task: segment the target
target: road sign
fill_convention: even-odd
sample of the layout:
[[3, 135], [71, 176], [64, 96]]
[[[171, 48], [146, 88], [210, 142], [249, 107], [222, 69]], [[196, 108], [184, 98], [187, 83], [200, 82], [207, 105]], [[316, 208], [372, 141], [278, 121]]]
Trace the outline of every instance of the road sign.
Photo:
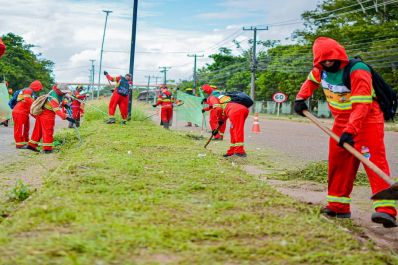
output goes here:
[[276, 92], [278, 93], [274, 93], [272, 96], [273, 101], [275, 101], [277, 103], [282, 103], [286, 101], [287, 101], [288, 97], [287, 95], [281, 92]]

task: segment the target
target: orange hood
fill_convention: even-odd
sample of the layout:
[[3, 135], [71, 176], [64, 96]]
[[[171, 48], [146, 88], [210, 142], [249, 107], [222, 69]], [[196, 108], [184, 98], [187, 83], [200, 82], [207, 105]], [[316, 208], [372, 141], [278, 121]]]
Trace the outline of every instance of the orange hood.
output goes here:
[[341, 61], [340, 69], [344, 68], [348, 63], [349, 60], [344, 47], [335, 40], [327, 37], [320, 37], [315, 40], [313, 47], [313, 58], [314, 56], [313, 66], [321, 70], [322, 70], [323, 66], [319, 63], [326, 60], [337, 60]]

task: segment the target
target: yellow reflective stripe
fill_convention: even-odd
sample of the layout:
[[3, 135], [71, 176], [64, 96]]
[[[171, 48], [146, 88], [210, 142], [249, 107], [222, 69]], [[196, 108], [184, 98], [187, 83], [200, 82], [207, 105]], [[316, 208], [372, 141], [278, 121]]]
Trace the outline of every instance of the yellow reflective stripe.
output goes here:
[[372, 103], [373, 99], [372, 96], [351, 96], [350, 99], [352, 103]]
[[218, 133], [222, 136], [225, 134], [220, 132]]
[[25, 145], [29, 142], [16, 142], [16, 145]]
[[308, 79], [318, 84], [320, 84], [320, 82], [316, 80], [316, 79], [313, 74], [312, 71], [311, 71], [308, 76]]
[[42, 146], [45, 147], [52, 147], [53, 145], [53, 143], [43, 143]]
[[327, 197], [327, 201], [330, 202], [335, 202], [347, 204], [351, 203], [351, 198], [347, 197], [340, 197], [328, 195]]
[[396, 207], [396, 201], [394, 200], [378, 200], [373, 202], [373, 208], [375, 209], [379, 207]]
[[162, 102], [171, 102], [173, 100], [167, 99], [162, 99]]
[[31, 98], [31, 95], [27, 94], [19, 94], [17, 98], [17, 101], [22, 101], [26, 98]]
[[46, 103], [45, 102], [44, 108], [49, 109], [47, 110], [52, 110], [52, 108], [50, 104]]
[[32, 143], [37, 145], [41, 142], [38, 142], [33, 140], [29, 140], [29, 143]]
[[341, 103], [329, 101], [327, 102], [334, 108], [342, 110], [347, 110], [352, 109], [352, 105], [351, 102], [343, 103]]
[[221, 104], [213, 104], [213, 107], [221, 107]]
[[242, 142], [238, 143], [235, 143], [235, 146], [244, 146], [244, 143]]

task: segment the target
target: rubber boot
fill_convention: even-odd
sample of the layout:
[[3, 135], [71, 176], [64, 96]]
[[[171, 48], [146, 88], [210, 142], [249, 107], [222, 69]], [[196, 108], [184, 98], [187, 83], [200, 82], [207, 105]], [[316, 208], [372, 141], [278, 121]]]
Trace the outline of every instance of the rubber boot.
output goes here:
[[325, 207], [321, 209], [320, 213], [326, 215], [330, 217], [343, 218], [349, 218], [351, 217], [351, 213], [350, 212], [348, 213], [338, 213], [331, 210], [327, 207]]
[[25, 148], [27, 149], [35, 152], [39, 152], [39, 150], [36, 150], [38, 149], [33, 147], [29, 145]]
[[116, 122], [115, 118], [109, 118], [107, 122], [105, 123], [110, 124], [114, 124]]
[[169, 130], [169, 123], [167, 122], [163, 122], [163, 127], [168, 130]]
[[380, 212], [376, 212], [372, 214], [371, 218], [372, 222], [383, 224], [382, 225], [386, 228], [398, 227], [397, 226], [396, 218], [386, 213]]

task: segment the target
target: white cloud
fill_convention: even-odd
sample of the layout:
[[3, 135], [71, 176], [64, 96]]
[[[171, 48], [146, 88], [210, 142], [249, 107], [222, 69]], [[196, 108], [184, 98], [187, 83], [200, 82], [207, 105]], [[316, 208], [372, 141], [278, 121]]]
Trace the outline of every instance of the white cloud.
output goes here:
[[[109, 17], [103, 56], [103, 68], [114, 74], [122, 74], [128, 71], [130, 57], [131, 25], [131, 17], [132, 9], [119, 1], [100, 2], [92, 1], [48, 0], [35, 1], [25, 0], [14, 0], [11, 5], [8, 0], [0, 0], [2, 8], [2, 22], [0, 26], [0, 35], [13, 32], [24, 37], [27, 42], [39, 46], [33, 49], [43, 54], [43, 57], [55, 61], [55, 73], [56, 81], [63, 82], [88, 82], [90, 59], [96, 59], [96, 80], [98, 80], [99, 55], [105, 16], [102, 10], [109, 9], [114, 11]], [[193, 30], [181, 30], [164, 27], [153, 27], [148, 24], [148, 18], [146, 23], [139, 21], [137, 31], [137, 40], [136, 51], [157, 53], [137, 53], [135, 61], [135, 75], [134, 79], [136, 83], [146, 83], [145, 76], [149, 74], [160, 76], [159, 66], [173, 66], [167, 75], [172, 79], [178, 80], [192, 76], [193, 58], [189, 57], [184, 53], [165, 53], [176, 51], [183, 51], [188, 53], [201, 52], [207, 55], [218, 50], [219, 46], [233, 46], [230, 39], [224, 40], [235, 32], [239, 33], [235, 36], [240, 42], [251, 38], [250, 32], [238, 32], [242, 25], [236, 24], [226, 26], [219, 26], [215, 29], [204, 32]], [[298, 16], [303, 1], [311, 4], [314, 0], [289, 1], [289, 8], [280, 8], [281, 5], [274, 1], [256, 0], [245, 1], [241, 0], [227, 0], [222, 2], [225, 9], [223, 16], [237, 16], [236, 8], [242, 17], [252, 14], [256, 11], [254, 7], [260, 5], [267, 15], [264, 20], [260, 20], [257, 24], [282, 20], [287, 16]], [[146, 0], [141, 2], [145, 8], [139, 14], [140, 18], [157, 16], [162, 13], [155, 10], [158, 1], [152, 0]], [[291, 28], [279, 28], [260, 33], [261, 38], [277, 38], [283, 35], [287, 35], [291, 32]], [[197, 65], [201, 67], [210, 61], [208, 58], [200, 58]], [[209, 13], [207, 18], [217, 15]], [[156, 11], [149, 10], [150, 6]]]

